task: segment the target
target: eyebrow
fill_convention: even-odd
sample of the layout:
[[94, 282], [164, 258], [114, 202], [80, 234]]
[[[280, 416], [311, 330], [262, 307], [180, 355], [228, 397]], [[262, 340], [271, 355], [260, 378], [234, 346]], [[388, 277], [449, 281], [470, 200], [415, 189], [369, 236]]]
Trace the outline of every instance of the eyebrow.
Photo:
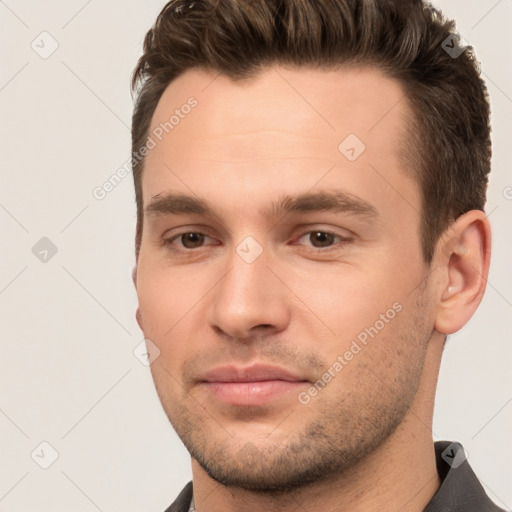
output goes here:
[[[305, 192], [294, 196], [288, 195], [283, 196], [278, 200], [272, 202], [269, 207], [258, 212], [266, 217], [280, 217], [290, 213], [303, 213], [319, 211], [328, 211], [338, 213], [347, 213], [371, 219], [379, 217], [379, 213], [373, 205], [350, 193], [338, 191]], [[145, 208], [145, 213], [148, 217], [170, 215], [179, 215], [194, 214], [206, 216], [217, 216], [212, 205], [206, 200], [183, 194], [169, 192], [167, 193], [157, 194]]]

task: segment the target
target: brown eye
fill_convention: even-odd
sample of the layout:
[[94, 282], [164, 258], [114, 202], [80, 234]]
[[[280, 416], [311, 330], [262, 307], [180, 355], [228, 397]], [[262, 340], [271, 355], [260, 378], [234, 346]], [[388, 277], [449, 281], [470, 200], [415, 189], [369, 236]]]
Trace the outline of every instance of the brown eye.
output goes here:
[[327, 247], [333, 244], [336, 234], [319, 231], [314, 231], [309, 234], [310, 241], [314, 247]]
[[191, 233], [185, 233], [180, 236], [181, 242], [183, 247], [192, 249], [199, 247], [204, 243], [205, 234], [200, 233], [189, 232]]
[[304, 247], [305, 250], [312, 251], [319, 254], [327, 253], [330, 251], [341, 250], [345, 245], [351, 241], [351, 237], [340, 235], [330, 231], [314, 230], [310, 230], [302, 233], [298, 240], [298, 244]]

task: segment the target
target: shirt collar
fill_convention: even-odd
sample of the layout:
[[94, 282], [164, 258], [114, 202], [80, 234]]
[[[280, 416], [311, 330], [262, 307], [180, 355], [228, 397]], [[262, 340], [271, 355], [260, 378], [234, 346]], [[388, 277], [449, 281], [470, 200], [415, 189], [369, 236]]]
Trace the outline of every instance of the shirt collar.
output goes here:
[[445, 441], [437, 441], [435, 447], [437, 470], [442, 483], [430, 502], [423, 512], [439, 512], [443, 511], [458, 512], [497, 512], [502, 511], [488, 497], [478, 479], [468, 463], [464, 449], [461, 443]]

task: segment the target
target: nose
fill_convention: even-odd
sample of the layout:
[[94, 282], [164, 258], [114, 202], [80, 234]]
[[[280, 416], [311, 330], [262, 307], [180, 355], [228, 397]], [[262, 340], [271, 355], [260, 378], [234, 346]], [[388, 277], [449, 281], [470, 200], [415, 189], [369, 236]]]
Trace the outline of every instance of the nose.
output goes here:
[[247, 340], [259, 335], [268, 335], [277, 333], [286, 329], [290, 319], [290, 311], [287, 299], [287, 289], [276, 276], [275, 269], [270, 270], [269, 265], [273, 266], [270, 257], [265, 250], [256, 260], [248, 263], [234, 249], [232, 254], [229, 258], [224, 269], [225, 274], [218, 284], [212, 291], [207, 320], [211, 328], [219, 334], [223, 334], [230, 338], [235, 338], [239, 340]]

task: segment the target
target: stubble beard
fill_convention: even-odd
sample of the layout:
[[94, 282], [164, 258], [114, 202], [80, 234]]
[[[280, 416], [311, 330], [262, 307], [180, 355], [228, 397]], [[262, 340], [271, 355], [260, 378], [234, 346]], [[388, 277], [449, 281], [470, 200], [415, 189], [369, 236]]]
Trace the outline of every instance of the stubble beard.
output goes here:
[[[269, 430], [268, 435], [257, 439], [244, 435], [244, 422], [236, 432], [217, 423], [194, 399], [192, 408], [182, 402], [177, 406], [163, 403], [169, 419], [190, 454], [211, 478], [226, 486], [267, 493], [277, 493], [302, 487], [343, 474], [368, 456], [388, 438], [400, 424], [409, 409], [418, 388], [422, 367], [420, 363], [412, 367], [397, 388], [384, 389], [379, 381], [375, 383], [378, 393], [367, 394], [351, 393], [345, 395], [342, 401], [321, 401], [321, 396], [306, 406], [297, 404], [281, 426], [289, 428], [288, 434], [283, 434], [283, 429]], [[301, 410], [305, 407], [316, 407], [314, 419], [301, 426]]]
[[[192, 457], [212, 479], [226, 486], [263, 493], [276, 494], [306, 486], [344, 474], [375, 451], [400, 425], [410, 408], [419, 387], [428, 344], [433, 332], [425, 320], [426, 303], [420, 298], [412, 315], [394, 330], [394, 335], [373, 342], [387, 344], [394, 352], [394, 358], [400, 362], [391, 378], [384, 370], [376, 372], [374, 366], [361, 359], [357, 362], [358, 386], [343, 392], [342, 397], [323, 389], [308, 405], [296, 404], [286, 418], [285, 411], [275, 416], [281, 418], [279, 428], [269, 427], [267, 435], [259, 437], [244, 436], [244, 421], [237, 422], [240, 428], [225, 427], [207, 412], [208, 406], [188, 393], [177, 400], [163, 396], [165, 380], [160, 387], [154, 375], [157, 391], [164, 409], [171, 423]], [[305, 407], [315, 407], [315, 412], [310, 421], [302, 422]], [[343, 379], [343, 372], [336, 379]]]

